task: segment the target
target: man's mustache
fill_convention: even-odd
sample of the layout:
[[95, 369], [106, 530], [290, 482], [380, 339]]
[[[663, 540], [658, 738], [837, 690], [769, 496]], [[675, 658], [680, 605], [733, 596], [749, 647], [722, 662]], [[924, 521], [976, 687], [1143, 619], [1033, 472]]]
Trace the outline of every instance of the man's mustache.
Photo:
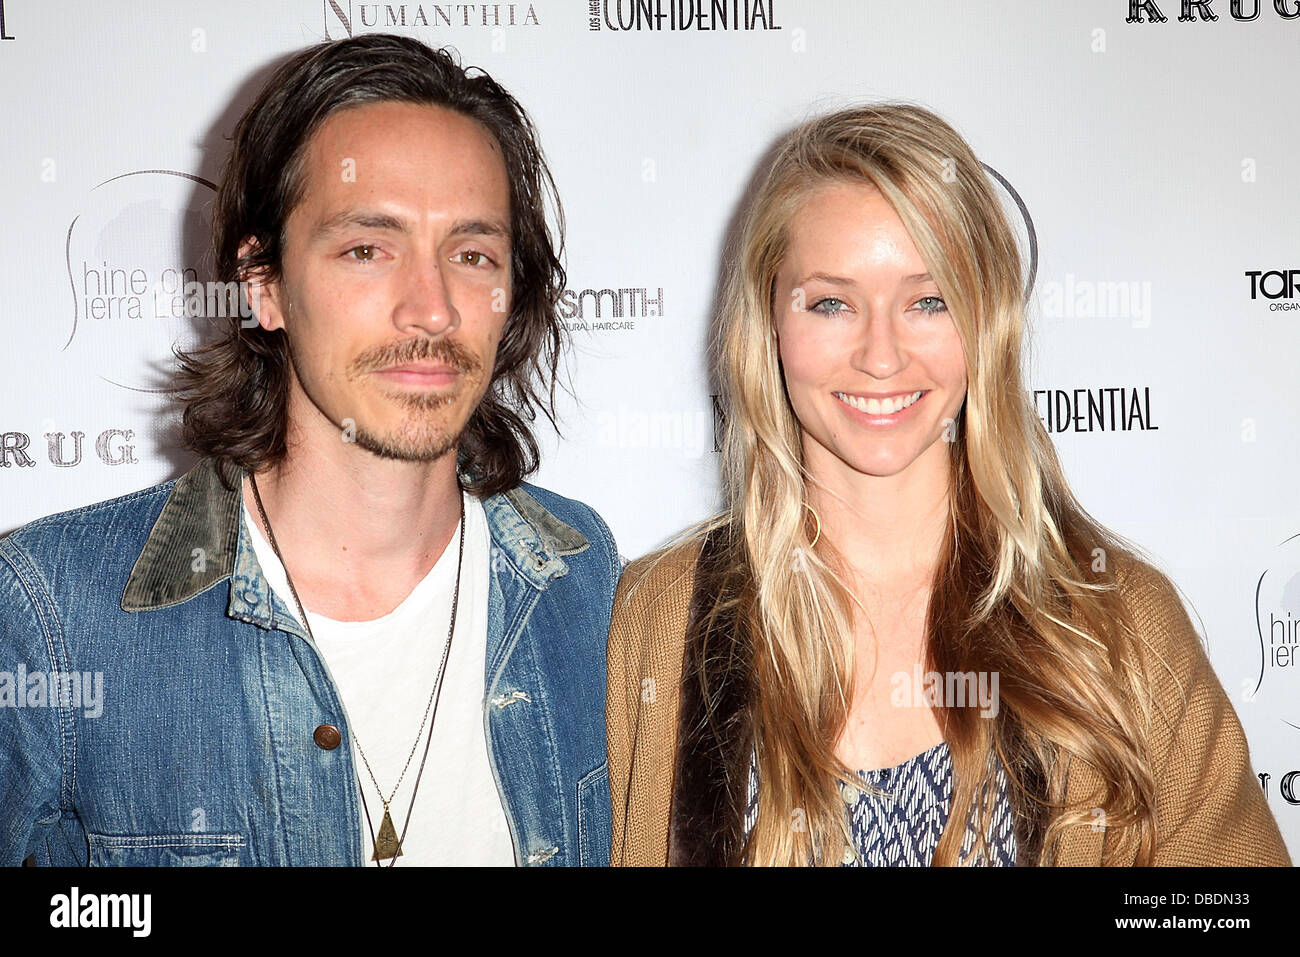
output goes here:
[[348, 366], [349, 375], [353, 377], [391, 367], [415, 362], [432, 361], [447, 365], [462, 374], [474, 375], [481, 371], [481, 364], [476, 356], [454, 340], [442, 338], [435, 339], [420, 337], [405, 339], [365, 351], [354, 358]]

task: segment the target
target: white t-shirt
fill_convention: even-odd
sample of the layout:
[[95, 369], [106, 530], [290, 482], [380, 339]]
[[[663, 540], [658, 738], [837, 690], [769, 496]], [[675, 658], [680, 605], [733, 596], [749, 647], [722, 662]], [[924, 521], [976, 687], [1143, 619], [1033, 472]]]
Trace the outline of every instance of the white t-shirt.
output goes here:
[[[484, 716], [490, 537], [481, 501], [464, 492], [466, 530], [457, 622], [440, 695], [427, 757], [408, 825], [407, 818], [429, 727], [415, 740], [435, 683], [447, 636], [457, 569], [459, 525], [432, 570], [392, 612], [372, 621], [345, 622], [328, 619], [306, 608], [314, 640], [338, 688], [352, 729], [356, 769], [371, 821], [361, 820], [366, 866], [374, 866], [372, 832], [378, 836], [384, 812], [382, 800], [355, 744], [359, 743], [380, 787], [389, 795], [402, 777], [389, 809], [398, 837], [407, 829], [396, 865], [515, 865], [507, 820], [489, 763]], [[297, 608], [282, 566], [246, 504], [242, 516], [258, 560], [270, 586], [297, 620]], [[403, 778], [402, 770], [414, 745], [416, 750]]]

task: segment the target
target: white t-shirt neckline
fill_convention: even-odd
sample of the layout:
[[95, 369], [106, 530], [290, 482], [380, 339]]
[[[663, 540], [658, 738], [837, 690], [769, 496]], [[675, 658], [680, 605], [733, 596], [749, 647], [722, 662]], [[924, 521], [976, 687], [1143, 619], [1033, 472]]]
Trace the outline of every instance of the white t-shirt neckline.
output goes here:
[[[431, 570], [391, 612], [370, 621], [336, 621], [306, 609], [314, 642], [336, 685], [351, 729], [357, 777], [369, 811], [370, 826], [361, 814], [362, 845], [368, 867], [373, 847], [370, 827], [377, 834], [383, 815], [383, 799], [401, 781], [388, 809], [400, 837], [406, 826], [403, 853], [395, 865], [515, 865], [516, 860], [503, 805], [489, 760], [484, 711], [489, 579], [490, 534], [481, 501], [465, 492], [465, 539], [457, 621], [433, 725], [428, 755], [408, 825], [407, 818], [429, 727], [417, 737], [447, 641], [459, 546], [459, 525]], [[255, 518], [244, 505], [242, 518], [267, 582], [297, 621], [298, 611], [283, 568]], [[384, 794], [378, 792], [356, 746], [359, 742]], [[302, 729], [310, 748], [313, 727]]]

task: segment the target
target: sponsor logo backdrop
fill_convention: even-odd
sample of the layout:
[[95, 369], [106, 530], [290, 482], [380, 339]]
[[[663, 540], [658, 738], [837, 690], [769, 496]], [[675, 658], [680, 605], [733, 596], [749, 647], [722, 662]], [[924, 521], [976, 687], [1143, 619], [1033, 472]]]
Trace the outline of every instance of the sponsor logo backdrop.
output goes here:
[[1251, 742], [1253, 763], [1294, 854], [1300, 854], [1300, 653], [1300, 453], [1300, 404], [1294, 368], [1300, 345], [1300, 195], [1295, 175], [1300, 136], [1288, 106], [1300, 72], [1300, 4], [1293, 0], [1055, 4], [857, 0], [539, 0], [531, 2], [374, 4], [345, 0], [226, 0], [155, 6], [0, 0], [0, 173], [0, 274], [4, 352], [0, 409], [0, 534], [41, 515], [122, 494], [179, 475], [191, 462], [176, 446], [176, 415], [164, 398], [172, 345], [191, 345], [205, 335], [190, 294], [212, 278], [206, 248], [210, 203], [233, 123], [271, 68], [290, 52], [326, 39], [388, 29], [452, 47], [507, 85], [533, 113], [567, 210], [569, 287], [560, 310], [573, 341], [566, 361], [575, 396], [561, 399], [563, 437], [542, 433], [546, 461], [536, 481], [593, 504], [610, 522], [626, 557], [642, 555], [716, 506], [716, 408], [704, 360], [724, 241], [760, 159], [780, 134], [813, 113], [876, 98], [912, 98], [947, 116], [971, 141], [1001, 186], [1036, 280], [1031, 293], [1033, 399], [1083, 502], [1099, 519], [1141, 544], [1184, 591]]

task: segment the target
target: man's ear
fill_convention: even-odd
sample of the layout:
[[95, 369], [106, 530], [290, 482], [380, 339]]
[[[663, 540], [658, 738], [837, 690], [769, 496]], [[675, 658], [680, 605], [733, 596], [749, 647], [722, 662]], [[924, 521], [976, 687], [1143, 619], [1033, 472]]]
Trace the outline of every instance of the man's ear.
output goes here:
[[[285, 328], [284, 312], [282, 308], [283, 296], [281, 282], [264, 281], [264, 274], [260, 271], [246, 273], [241, 277], [250, 306], [258, 325], [268, 331]], [[257, 241], [251, 236], [245, 238], [238, 249], [238, 256], [241, 260], [250, 255], [259, 247]]]

